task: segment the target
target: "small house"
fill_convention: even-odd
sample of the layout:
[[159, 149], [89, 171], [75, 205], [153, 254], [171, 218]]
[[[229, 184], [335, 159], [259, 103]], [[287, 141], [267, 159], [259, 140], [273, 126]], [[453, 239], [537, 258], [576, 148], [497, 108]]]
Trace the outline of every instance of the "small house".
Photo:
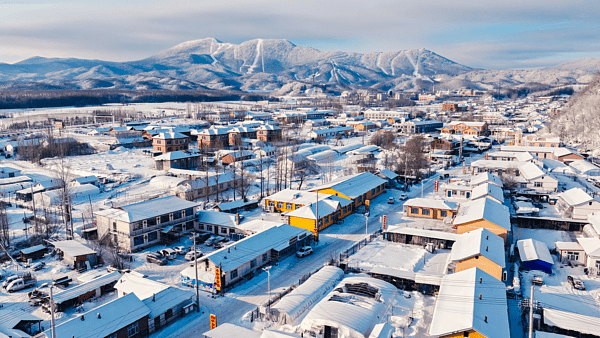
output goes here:
[[575, 219], [586, 220], [590, 214], [600, 211], [600, 201], [597, 197], [592, 197], [580, 188], [573, 188], [558, 194], [556, 207], [563, 217]]
[[577, 242], [570, 242], [556, 241], [555, 244], [555, 248], [561, 262], [567, 263], [568, 262], [577, 262], [585, 264], [585, 252], [582, 246]]
[[589, 270], [591, 275], [600, 276], [600, 238], [578, 238], [577, 240], [583, 249], [585, 254], [585, 265]]
[[549, 274], [551, 274], [554, 262], [547, 246], [542, 242], [530, 238], [517, 241], [517, 246], [524, 270], [539, 270]]
[[458, 209], [458, 204], [453, 202], [423, 198], [413, 198], [403, 203], [404, 215], [412, 217], [419, 217], [435, 219], [442, 219], [449, 216], [453, 217], [456, 213]]
[[75, 269], [80, 270], [92, 269], [94, 267], [99, 263], [96, 251], [91, 249], [75, 240], [67, 240], [63, 241], [48, 242], [48, 244], [56, 249], [61, 257], [67, 264]]
[[488, 230], [484, 228], [479, 229], [464, 233], [460, 237], [453, 246], [450, 257], [451, 261], [455, 264], [455, 271], [458, 272], [469, 269], [473, 267], [477, 267], [499, 280], [506, 280], [504, 242], [502, 238]]
[[478, 200], [464, 203], [461, 204], [453, 221], [453, 223], [459, 234], [480, 228], [485, 228], [500, 236], [506, 241], [508, 234], [511, 230], [510, 214], [508, 208], [500, 203], [488, 198], [483, 198]]
[[20, 259], [23, 261], [27, 261], [30, 259], [34, 260], [36, 259], [43, 258], [46, 252], [47, 252], [47, 247], [42, 244], [34, 246], [30, 247], [20, 250]]

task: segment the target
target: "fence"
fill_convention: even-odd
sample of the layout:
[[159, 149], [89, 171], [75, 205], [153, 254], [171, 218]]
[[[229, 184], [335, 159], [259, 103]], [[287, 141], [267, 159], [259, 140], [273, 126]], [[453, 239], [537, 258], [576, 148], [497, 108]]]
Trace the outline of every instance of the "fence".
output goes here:
[[369, 235], [370, 236], [360, 241], [345, 251], [341, 253], [340, 254], [339, 261], [341, 262], [346, 259], [351, 255], [355, 253], [381, 235], [381, 228], [380, 230], [374, 233]]

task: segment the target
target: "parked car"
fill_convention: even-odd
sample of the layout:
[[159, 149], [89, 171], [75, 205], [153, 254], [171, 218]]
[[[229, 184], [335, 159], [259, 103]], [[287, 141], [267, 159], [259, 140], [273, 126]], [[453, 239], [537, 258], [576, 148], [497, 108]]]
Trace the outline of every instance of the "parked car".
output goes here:
[[210, 238], [212, 234], [208, 233], [194, 233], [191, 237], [190, 235], [190, 240], [194, 241], [194, 237], [196, 237], [196, 244], [204, 242]]
[[207, 240], [206, 240], [204, 244], [208, 246], [211, 246], [215, 244], [226, 240], [224, 237], [216, 236], [212, 236], [214, 237], [211, 237]]
[[581, 279], [579, 277], [571, 275], [567, 275], [567, 280], [571, 286], [575, 289], [580, 290], [585, 290], [585, 286]]
[[168, 264], [168, 260], [164, 257], [161, 255], [153, 253], [149, 253], [146, 257], [147, 262], [154, 263], [161, 265], [164, 265]]
[[172, 249], [176, 252], [176, 253], [181, 255], [185, 255], [188, 251], [184, 246], [177, 246]]
[[36, 271], [40, 270], [45, 267], [45, 263], [43, 262], [38, 262], [33, 264], [32, 264], [30, 268], [34, 271]]
[[6, 287], [6, 291], [9, 292], [13, 292], [21, 290], [27, 288], [35, 286], [36, 282], [36, 278], [29, 273], [27, 273], [22, 275], [18, 278], [14, 280]]
[[393, 197], [389, 197], [388, 201], [386, 202], [389, 204], [394, 204], [395, 202], [394, 198]]
[[164, 257], [170, 260], [173, 260], [177, 258], [177, 251], [176, 253], [173, 249], [167, 248], [160, 250], [157, 252]]
[[401, 193], [399, 197], [399, 199], [400, 201], [407, 200], [408, 197], [406, 193]]
[[189, 261], [199, 258], [203, 256], [203, 253], [200, 251], [191, 251], [187, 253], [186, 252], [185, 259]]
[[2, 287], [5, 288], [13, 281], [19, 278], [19, 276], [17, 275], [14, 275], [7, 277], [5, 281], [2, 283]]
[[300, 258], [307, 256], [313, 253], [313, 251], [312, 247], [308, 246], [305, 246], [301, 248], [296, 252], [296, 256]]

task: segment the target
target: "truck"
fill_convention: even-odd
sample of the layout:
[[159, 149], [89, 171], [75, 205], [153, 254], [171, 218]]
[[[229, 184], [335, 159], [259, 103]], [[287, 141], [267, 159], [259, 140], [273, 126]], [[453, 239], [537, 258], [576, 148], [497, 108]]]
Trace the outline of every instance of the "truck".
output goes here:
[[22, 275], [18, 278], [12, 281], [6, 288], [7, 292], [13, 292], [32, 287], [36, 285], [36, 278], [29, 273], [27, 273]]

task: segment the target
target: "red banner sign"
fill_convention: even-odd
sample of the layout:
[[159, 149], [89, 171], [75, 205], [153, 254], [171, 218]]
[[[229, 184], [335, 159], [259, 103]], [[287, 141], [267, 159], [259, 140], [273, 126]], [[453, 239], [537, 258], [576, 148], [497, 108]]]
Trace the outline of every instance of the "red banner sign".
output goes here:
[[439, 182], [437, 179], [435, 182], [435, 192], [437, 192], [439, 187]]
[[215, 284], [217, 291], [220, 291], [221, 287], [221, 272], [219, 268], [215, 268]]
[[216, 328], [217, 326], [217, 319], [216, 315], [210, 314], [210, 328], [211, 330]]
[[385, 230], [387, 226], [387, 215], [383, 215], [382, 229], [383, 228]]

